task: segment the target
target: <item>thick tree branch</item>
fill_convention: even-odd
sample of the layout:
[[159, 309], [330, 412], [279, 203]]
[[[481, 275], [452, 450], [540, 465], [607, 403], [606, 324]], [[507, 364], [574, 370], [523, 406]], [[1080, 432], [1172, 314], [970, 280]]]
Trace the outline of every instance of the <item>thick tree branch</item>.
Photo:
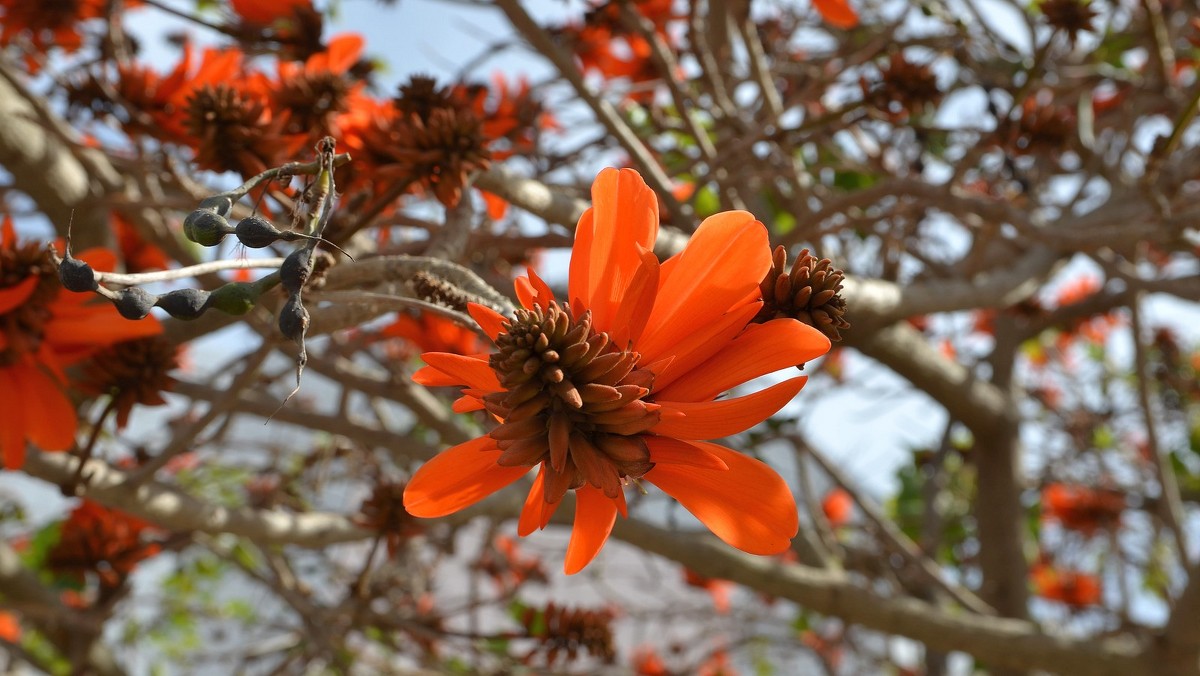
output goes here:
[[967, 652], [991, 667], [1044, 670], [1056, 673], [1122, 676], [1153, 672], [1153, 662], [1142, 650], [1139, 642], [1129, 636], [1087, 640], [1053, 636], [1029, 621], [946, 612], [928, 603], [912, 599], [885, 597], [839, 573], [795, 565], [784, 565], [772, 559], [742, 554], [720, 543], [713, 537], [690, 533], [677, 533], [639, 521], [619, 519], [612, 535], [638, 547], [673, 560], [706, 577], [732, 580], [761, 592], [795, 601], [807, 609], [875, 630], [916, 640], [935, 650]]

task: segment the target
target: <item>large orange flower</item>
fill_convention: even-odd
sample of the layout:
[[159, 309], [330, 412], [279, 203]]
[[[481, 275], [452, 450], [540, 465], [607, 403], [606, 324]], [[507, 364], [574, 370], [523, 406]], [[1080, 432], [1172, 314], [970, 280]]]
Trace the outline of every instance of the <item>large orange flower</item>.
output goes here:
[[[75, 408], [66, 393], [65, 368], [118, 341], [154, 335], [163, 330], [157, 321], [137, 322], [124, 319], [106, 302], [94, 303], [91, 294], [63, 293], [55, 270], [45, 248], [33, 243], [17, 246], [11, 221], [6, 218], [0, 228], [0, 466], [14, 470], [24, 463], [26, 440], [44, 450], [66, 450], [73, 444], [77, 423]], [[111, 269], [115, 259], [110, 252], [80, 253], [96, 269]]]
[[468, 356], [429, 352], [414, 379], [428, 386], [466, 385], [456, 411], [487, 410], [502, 423], [488, 434], [446, 450], [415, 472], [404, 495], [407, 510], [420, 518], [451, 514], [522, 478], [532, 466], [540, 468], [518, 523], [521, 536], [545, 526], [569, 489], [576, 492], [576, 514], [565, 562], [566, 573], [576, 573], [592, 560], [607, 539], [618, 512], [626, 513], [623, 486], [643, 478], [672, 496], [727, 543], [752, 554], [776, 554], [787, 548], [799, 525], [794, 500], [784, 480], [764, 463], [706, 440], [737, 434], [768, 418], [796, 395], [807, 378], [793, 377], [754, 394], [717, 401], [717, 395], [759, 376], [813, 359], [829, 350], [829, 340], [816, 330], [790, 318], [748, 325], [761, 306], [759, 283], [772, 265], [766, 228], [745, 211], [724, 212], [704, 220], [683, 252], [660, 264], [652, 252], [659, 222], [656, 196], [635, 171], [605, 169], [592, 186], [593, 206], [579, 220], [569, 274], [569, 304], [559, 304], [546, 284], [533, 273], [517, 279], [516, 290], [522, 306], [510, 319], [482, 306], [470, 305], [471, 314], [496, 345], [494, 353]]

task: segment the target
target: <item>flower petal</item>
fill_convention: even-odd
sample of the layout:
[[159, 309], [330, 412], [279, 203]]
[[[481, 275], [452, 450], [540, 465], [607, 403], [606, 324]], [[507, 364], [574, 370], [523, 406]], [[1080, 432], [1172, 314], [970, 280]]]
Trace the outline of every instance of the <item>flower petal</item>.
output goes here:
[[33, 293], [37, 286], [39, 281], [39, 276], [35, 275], [31, 275], [12, 286], [0, 288], [0, 314], [4, 314], [9, 312], [26, 302]]
[[766, 228], [745, 211], [731, 211], [714, 215], [704, 220], [671, 267], [659, 291], [657, 301], [638, 349], [645, 354], [660, 356], [669, 348], [752, 297], [772, 263]]
[[656, 393], [656, 399], [684, 402], [710, 401], [717, 395], [745, 382], [780, 369], [804, 363], [826, 353], [830, 347], [830, 340], [818, 330], [794, 319], [784, 318], [748, 326], [745, 331], [717, 353]]
[[506, 321], [505, 317], [497, 312], [486, 306], [469, 302], [467, 305], [467, 311], [489, 338], [494, 342], [503, 330], [503, 322]]
[[649, 355], [643, 351], [643, 363], [650, 363], [672, 357], [670, 362], [652, 370], [655, 374], [653, 386], [655, 392], [666, 387], [724, 349], [732, 339], [745, 329], [746, 325], [758, 311], [762, 302], [754, 302], [722, 315], [683, 338], [680, 342], [673, 345], [665, 346], [669, 353], [665, 355]]
[[68, 366], [104, 347], [122, 341], [159, 335], [163, 331], [161, 323], [151, 316], [141, 320], [128, 320], [118, 314], [114, 307], [106, 302], [102, 303], [82, 302], [89, 300], [87, 295], [63, 292], [52, 307], [52, 318], [45, 324], [45, 337], [59, 363]]
[[523, 506], [518, 523], [518, 535], [524, 537], [545, 526], [541, 522], [544, 497], [545, 473], [543, 468], [538, 473], [534, 480]]
[[601, 490], [590, 485], [586, 485], [576, 490], [576, 509], [574, 523], [564, 562], [564, 572], [569, 575], [577, 573], [593, 560], [607, 540], [615, 522], [617, 511], [617, 501], [607, 497]]
[[720, 458], [692, 443], [669, 437], [661, 437], [644, 434], [643, 438], [650, 452], [650, 462], [657, 464], [682, 464], [717, 471], [727, 471], [728, 467]]
[[503, 389], [485, 357], [478, 355], [458, 355], [449, 353], [427, 352], [421, 356], [428, 366], [417, 371], [413, 377], [414, 382], [428, 386], [447, 386], [464, 385], [472, 388], [489, 392], [494, 392]]
[[410, 480], [404, 492], [404, 504], [407, 511], [414, 516], [426, 518], [439, 517], [454, 513], [515, 482], [528, 472], [528, 467], [503, 467], [495, 463], [501, 452], [490, 437], [483, 436], [447, 449], [420, 467]]
[[746, 396], [718, 401], [696, 402], [672, 402], [656, 401], [664, 411], [681, 411], [686, 417], [665, 416], [649, 431], [655, 434], [687, 440], [703, 440], [720, 438], [744, 431], [767, 419], [795, 397], [807, 380], [807, 376], [798, 376]]
[[25, 430], [25, 421], [23, 413], [22, 394], [19, 389], [14, 373], [15, 367], [0, 368], [0, 467], [11, 470], [19, 469], [23, 465], [26, 451]]
[[579, 302], [593, 313], [593, 320], [598, 330], [605, 331], [615, 328], [614, 319], [638, 268], [643, 265], [642, 252], [652, 249], [657, 235], [659, 219], [657, 197], [636, 171], [629, 169], [618, 170], [609, 168], [600, 172], [592, 186], [593, 207], [586, 211], [577, 224], [576, 241], [571, 258], [569, 280], [569, 297], [573, 307]]
[[60, 384], [38, 367], [30, 364], [17, 366], [13, 371], [16, 383], [16, 391], [20, 393], [21, 402], [17, 409], [24, 409], [26, 438], [41, 449], [48, 451], [60, 451], [69, 449], [74, 443], [74, 437], [77, 427], [76, 411]]
[[751, 554], [770, 555], [785, 551], [798, 530], [798, 515], [794, 499], [786, 483], [775, 471], [764, 463], [719, 445], [705, 442], [689, 442], [721, 458], [728, 467], [728, 471], [716, 471], [680, 464], [658, 464], [643, 477], [674, 498], [726, 543]]

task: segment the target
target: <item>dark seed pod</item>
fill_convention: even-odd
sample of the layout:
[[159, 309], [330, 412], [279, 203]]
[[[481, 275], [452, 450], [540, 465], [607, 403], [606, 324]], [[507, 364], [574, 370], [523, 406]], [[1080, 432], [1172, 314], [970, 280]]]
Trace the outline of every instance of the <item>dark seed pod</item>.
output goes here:
[[278, 320], [278, 324], [281, 334], [297, 343], [302, 343], [310, 321], [309, 313], [303, 305], [299, 295], [292, 295], [281, 309]]
[[307, 281], [312, 269], [312, 249], [304, 247], [294, 251], [286, 257], [279, 270], [281, 285], [292, 295], [297, 294]]
[[207, 291], [189, 288], [171, 291], [159, 297], [155, 304], [166, 311], [171, 317], [187, 320], [196, 319], [204, 313], [209, 296]]
[[225, 236], [234, 232], [234, 227], [230, 225], [224, 217], [212, 211], [199, 209], [190, 213], [184, 220], [183, 226], [185, 236], [190, 240], [207, 247], [215, 246], [221, 242]]
[[204, 199], [200, 202], [199, 209], [209, 211], [223, 216], [227, 215], [232, 207], [233, 201], [229, 196], [223, 195], [215, 195]]
[[155, 305], [156, 297], [138, 287], [130, 287], [118, 292], [117, 298], [113, 302], [119, 313], [127, 319], [140, 320], [147, 316]]
[[277, 241], [283, 237], [283, 233], [272, 225], [268, 220], [256, 215], [252, 215], [240, 221], [236, 227], [235, 234], [241, 243], [250, 248], [263, 248]]
[[68, 257], [62, 260], [59, 267], [59, 278], [64, 288], [70, 291], [77, 292], [95, 291], [99, 286], [91, 266], [83, 261], [72, 257]]

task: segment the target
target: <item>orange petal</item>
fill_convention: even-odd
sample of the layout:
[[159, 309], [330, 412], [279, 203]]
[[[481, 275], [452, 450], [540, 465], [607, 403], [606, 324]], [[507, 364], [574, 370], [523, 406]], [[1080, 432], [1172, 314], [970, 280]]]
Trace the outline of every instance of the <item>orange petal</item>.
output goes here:
[[746, 396], [725, 400], [701, 402], [672, 402], [656, 401], [664, 411], [680, 411], [686, 415], [682, 418], [664, 415], [658, 424], [650, 430], [654, 434], [688, 440], [716, 439], [744, 431], [767, 419], [791, 400], [807, 381], [807, 376], [798, 376]]
[[569, 285], [572, 304], [578, 297], [584, 306], [593, 311], [593, 320], [598, 330], [607, 331], [614, 327], [613, 320], [637, 269], [643, 264], [642, 252], [653, 248], [659, 223], [657, 197], [635, 170], [607, 168], [599, 173], [592, 186], [593, 207], [586, 212], [577, 225], [576, 244], [572, 251]]
[[452, 410], [457, 413], [465, 413], [485, 409], [484, 403], [475, 395], [469, 395], [465, 394], [453, 402], [452, 406]]
[[487, 359], [472, 355], [468, 356], [437, 352], [426, 352], [421, 357], [429, 366], [417, 371], [413, 377], [414, 382], [428, 386], [445, 386], [462, 385], [489, 392], [494, 392], [502, 389], [495, 373], [488, 364]]
[[545, 473], [543, 468], [538, 473], [534, 480], [523, 506], [518, 523], [518, 534], [524, 537], [545, 526], [541, 523], [543, 505], [545, 501], [544, 494]]
[[751, 554], [770, 555], [785, 551], [798, 530], [798, 515], [793, 497], [786, 483], [776, 472], [764, 463], [719, 445], [705, 442], [689, 442], [721, 458], [730, 469], [723, 472], [676, 464], [657, 464], [643, 477], [673, 497], [726, 543]]
[[504, 316], [486, 306], [474, 303], [467, 303], [467, 311], [489, 338], [494, 342], [503, 330], [503, 322], [506, 321]]
[[725, 391], [755, 378], [780, 369], [804, 363], [824, 354], [830, 349], [830, 340], [817, 329], [790, 318], [781, 318], [762, 324], [750, 324], [745, 331], [714, 355], [656, 393], [656, 399], [684, 402], [706, 401]]
[[576, 506], [575, 519], [564, 562], [564, 572], [569, 575], [577, 573], [592, 561], [607, 540], [615, 522], [617, 511], [617, 502], [609, 498], [599, 489], [590, 485], [586, 485], [576, 490]]
[[650, 461], [656, 464], [682, 464], [717, 471], [727, 471], [728, 467], [720, 458], [692, 443], [673, 438], [644, 435], [643, 438], [650, 452]]
[[518, 480], [527, 473], [528, 467], [503, 467], [495, 463], [501, 452], [490, 437], [483, 436], [447, 449], [420, 467], [410, 480], [404, 492], [404, 504], [407, 511], [414, 516], [426, 518], [439, 517], [454, 513], [475, 503]]
[[344, 73], [359, 60], [364, 44], [363, 36], [353, 33], [344, 33], [330, 39], [327, 49], [327, 69], [334, 73]]
[[102, 272], [111, 272], [115, 270], [117, 265], [117, 256], [113, 251], [103, 248], [97, 247], [93, 247], [78, 253], [76, 257], [90, 265], [94, 270]]
[[846, 0], [813, 0], [813, 6], [826, 22], [836, 27], [847, 30], [857, 26], [860, 18]]
[[0, 461], [3, 467], [10, 470], [18, 469], [23, 465], [26, 451], [25, 430], [26, 421], [23, 413], [22, 396], [13, 372], [21, 366], [0, 367]]
[[45, 326], [45, 336], [57, 359], [65, 366], [73, 363], [102, 347], [118, 342], [162, 334], [162, 325], [152, 316], [142, 320], [129, 320], [121, 317], [111, 305], [106, 304], [72, 302], [74, 295], [86, 301], [86, 295], [63, 293], [52, 307], [53, 316]]
[[680, 343], [684, 338], [714, 321], [752, 295], [771, 266], [770, 247], [765, 227], [745, 211], [731, 211], [714, 215], [704, 220], [679, 256], [658, 294], [658, 298], [639, 348], [644, 354], [661, 355], [670, 346]]
[[664, 388], [725, 348], [735, 336], [742, 332], [746, 325], [758, 311], [762, 302], [756, 302], [730, 311], [696, 330], [675, 344], [661, 346], [666, 350], [666, 354], [660, 354], [643, 352], [643, 363], [650, 363], [673, 357], [670, 362], [655, 370], [654, 389]]
[[612, 321], [613, 326], [609, 330], [614, 344], [623, 346], [632, 344], [639, 340], [646, 326], [655, 302], [659, 280], [659, 267], [657, 259], [653, 251], [647, 250], [642, 253], [642, 264], [634, 273]]
[[18, 366], [13, 371], [16, 383], [16, 391], [20, 392], [21, 400], [18, 409], [24, 410], [26, 437], [40, 449], [50, 451], [66, 450], [74, 444], [74, 437], [77, 427], [76, 411], [59, 384], [50, 376], [34, 365]]
[[4, 314], [9, 312], [26, 302], [33, 293], [39, 282], [39, 276], [31, 275], [12, 286], [0, 289], [0, 314]]

